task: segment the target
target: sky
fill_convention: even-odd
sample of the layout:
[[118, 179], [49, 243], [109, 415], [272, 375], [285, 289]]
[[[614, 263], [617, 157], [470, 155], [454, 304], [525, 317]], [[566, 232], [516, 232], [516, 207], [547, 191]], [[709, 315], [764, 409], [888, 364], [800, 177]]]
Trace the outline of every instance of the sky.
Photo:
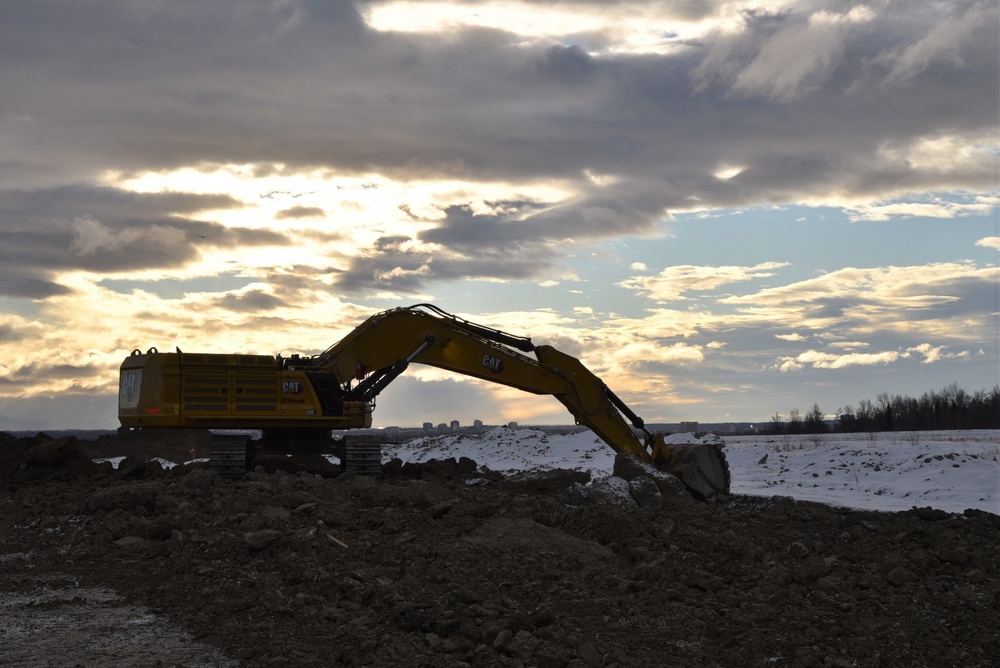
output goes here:
[[[954, 383], [973, 393], [1000, 383], [1000, 9], [995, 1], [903, 2], [688, 0], [657, 2], [376, 2], [221, 0], [216, 2], [0, 0], [0, 428], [115, 428], [118, 365], [134, 348], [229, 353], [314, 354], [330, 346], [374, 312], [423, 302], [577, 356], [648, 422], [764, 421], [817, 405], [827, 415], [881, 393], [915, 396]], [[377, 400], [375, 426], [436, 422], [554, 424], [572, 421], [559, 402], [414, 364]]]

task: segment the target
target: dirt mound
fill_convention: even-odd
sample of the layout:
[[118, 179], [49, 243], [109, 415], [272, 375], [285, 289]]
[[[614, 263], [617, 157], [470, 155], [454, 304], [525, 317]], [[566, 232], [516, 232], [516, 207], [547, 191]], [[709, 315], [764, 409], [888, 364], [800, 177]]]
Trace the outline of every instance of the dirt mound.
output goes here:
[[[36, 451], [27, 468], [21, 468], [32, 446], [0, 440], [0, 474], [14, 465], [14, 475], [5, 474], [0, 591], [47, 587], [42, 576], [115, 592], [129, 604], [142, 606], [243, 666], [520, 666], [559, 667], [680, 665], [689, 666], [988, 666], [1000, 652], [1000, 565], [995, 555], [1000, 516], [972, 511], [957, 515], [927, 509], [898, 513], [860, 512], [778, 498], [737, 497], [714, 506], [694, 501], [671, 484], [623, 461], [613, 477], [587, 482], [571, 471], [505, 478], [464, 461], [441, 461], [422, 466], [388, 465], [382, 476], [338, 475], [260, 469], [233, 483], [198, 465], [132, 475], [97, 467], [77, 470], [70, 454], [63, 474]], [[74, 665], [78, 658], [52, 648], [50, 665]], [[136, 665], [175, 662], [151, 649]], [[48, 466], [47, 475], [22, 477], [35, 466]]]
[[74, 436], [55, 438], [41, 432], [32, 437], [19, 439], [0, 431], [0, 481], [13, 483], [85, 477], [96, 471], [98, 467], [80, 448], [80, 441]]

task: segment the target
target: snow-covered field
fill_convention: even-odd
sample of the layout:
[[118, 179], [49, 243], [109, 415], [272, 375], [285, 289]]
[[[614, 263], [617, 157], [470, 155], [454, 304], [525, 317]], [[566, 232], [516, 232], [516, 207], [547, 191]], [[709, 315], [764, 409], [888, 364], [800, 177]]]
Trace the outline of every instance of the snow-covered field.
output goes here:
[[[780, 436], [727, 436], [725, 452], [731, 470], [733, 494], [783, 496], [852, 508], [891, 511], [928, 506], [955, 513], [972, 508], [1000, 514], [1000, 430], [901, 432]], [[615, 452], [590, 432], [565, 435], [548, 435], [539, 430], [498, 428], [481, 436], [451, 435], [416, 439], [401, 445], [383, 448], [384, 461], [394, 457], [413, 462], [465, 456], [496, 471], [565, 468], [590, 471], [595, 478], [611, 474]]]

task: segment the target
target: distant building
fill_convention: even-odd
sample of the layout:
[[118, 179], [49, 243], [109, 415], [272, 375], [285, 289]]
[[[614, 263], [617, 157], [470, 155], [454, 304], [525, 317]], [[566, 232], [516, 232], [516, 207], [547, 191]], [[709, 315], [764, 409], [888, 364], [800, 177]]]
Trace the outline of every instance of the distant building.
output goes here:
[[681, 422], [679, 431], [683, 433], [689, 432], [692, 433], [696, 433], [698, 430], [698, 421], [693, 421], [691, 422]]
[[508, 428], [515, 429], [518, 427], [518, 423], [516, 421], [512, 421], [507, 424]]
[[433, 429], [433, 423], [431, 422], [424, 422], [422, 426], [423, 430], [429, 430]]
[[460, 422], [457, 420], [452, 420], [450, 424], [451, 429], [454, 430], [458, 430], [460, 427]]
[[479, 428], [483, 427], [483, 423], [480, 419], [475, 419], [473, 422], [473, 427], [478, 428]]

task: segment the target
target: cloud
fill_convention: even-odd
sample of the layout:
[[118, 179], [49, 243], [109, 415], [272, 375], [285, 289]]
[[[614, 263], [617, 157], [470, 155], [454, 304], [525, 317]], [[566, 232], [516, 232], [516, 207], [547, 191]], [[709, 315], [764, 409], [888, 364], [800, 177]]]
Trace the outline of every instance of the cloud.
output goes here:
[[[422, 293], [430, 283], [440, 283], [455, 280], [475, 280], [498, 281], [546, 279], [552, 272], [552, 267], [563, 254], [545, 245], [531, 246], [512, 238], [504, 242], [486, 240], [490, 232], [470, 226], [469, 234], [481, 233], [481, 243], [473, 243], [472, 237], [446, 240], [451, 242], [451, 249], [432, 242], [440, 236], [433, 233], [421, 235], [421, 241], [399, 236], [380, 237], [362, 253], [346, 260], [346, 265], [330, 277], [334, 285], [346, 293], [363, 293], [378, 289], [413, 295]], [[571, 275], [563, 272], [560, 277], [566, 279]]]
[[872, 345], [868, 342], [858, 341], [834, 341], [827, 344], [827, 347], [835, 349], [845, 349], [849, 350], [857, 348], [866, 348]]
[[0, 191], [0, 294], [41, 299], [71, 292], [73, 287], [60, 282], [59, 274], [77, 270], [109, 274], [177, 268], [195, 261], [206, 251], [267, 245], [282, 246], [290, 243], [284, 235], [269, 231], [226, 226], [212, 222], [200, 221], [187, 216], [205, 209], [241, 208], [237, 201], [225, 195], [197, 195], [181, 193], [135, 193], [112, 188], [77, 185], [31, 191]]
[[930, 364], [942, 359], [942, 351], [944, 350], [944, 346], [939, 346], [935, 347], [928, 343], [924, 343], [908, 350], [908, 352], [916, 352], [924, 355], [925, 357], [923, 363]]
[[961, 66], [963, 58], [963, 46], [985, 35], [991, 22], [995, 22], [995, 16], [988, 3], [971, 3], [959, 8], [956, 14], [944, 16], [930, 31], [912, 43], [885, 52], [879, 60], [889, 68], [885, 81], [894, 84], [904, 84], [936, 65], [943, 65], [945, 70], [956, 70]]
[[275, 219], [279, 220], [305, 218], [321, 218], [325, 217], [325, 213], [323, 209], [319, 207], [295, 206], [280, 211], [275, 214]]
[[634, 290], [640, 295], [659, 303], [663, 303], [690, 299], [684, 294], [693, 291], [708, 291], [730, 284], [774, 276], [774, 270], [786, 267], [790, 263], [768, 262], [749, 267], [735, 266], [724, 266], [718, 267], [687, 265], [668, 267], [664, 269], [656, 276], [638, 276], [619, 283], [623, 287]]
[[787, 100], [805, 95], [810, 89], [817, 88], [831, 75], [845, 48], [849, 33], [856, 25], [870, 21], [874, 18], [873, 11], [861, 5], [841, 15], [822, 10], [810, 15], [803, 21], [781, 20], [777, 29], [759, 48], [750, 63], [736, 74], [731, 86], [731, 91], [745, 95], [762, 95]]
[[[288, 171], [322, 168], [347, 173], [378, 173], [396, 178], [471, 177], [480, 180], [566, 180], [579, 191], [573, 202], [540, 218], [565, 229], [571, 220], [592, 235], [651, 231], [670, 208], [736, 206], [837, 193], [843, 198], [885, 196], [867, 190], [878, 182], [893, 192], [942, 190], [995, 179], [995, 164], [926, 175], [901, 163], [880, 164], [875, 158], [881, 145], [948, 132], [982, 134], [995, 126], [997, 47], [989, 32], [995, 6], [969, 1], [921, 7], [898, 1], [844, 9], [835, 3], [786, 4], [775, 14], [711, 3], [618, 6], [617, 13], [720, 18], [734, 8], [745, 12], [737, 30], [719, 28], [680, 48], [641, 57], [619, 50], [590, 55], [575, 45], [528, 39], [514, 33], [452, 26], [447, 34], [384, 32], [371, 28], [351, 3], [275, 3], [249, 1], [188, 10], [161, 5], [91, 6], [85, 13], [72, 1], [2, 16], [0, 28], [8, 123], [16, 123], [18, 141], [6, 148], [7, 177], [23, 182], [75, 182], [94, 177], [94, 165], [124, 172], [206, 164], [282, 165]], [[745, 171], [725, 182], [714, 177], [719, 164], [740, 164]], [[604, 18], [607, 7], [593, 3], [573, 10]], [[953, 76], [943, 78], [925, 63], [948, 62]], [[70, 76], [58, 64], [72, 60], [87, 77]], [[891, 72], [897, 85], [905, 73], [906, 87], [881, 88]], [[595, 183], [586, 174], [612, 175], [616, 189], [602, 178]], [[543, 238], [560, 238], [554, 229], [542, 229]]]
[[808, 329], [826, 329], [835, 321], [873, 328], [890, 325], [901, 329], [919, 329], [924, 322], [932, 322], [941, 318], [958, 318], [971, 313], [983, 313], [983, 307], [995, 299], [1000, 273], [1000, 267], [977, 267], [971, 263], [935, 263], [923, 266], [838, 269], [818, 277], [781, 286], [767, 288], [751, 294], [728, 296], [720, 299], [720, 303], [770, 309]]
[[44, 330], [44, 324], [37, 322], [32, 322], [22, 317], [12, 314], [4, 314], [0, 316], [0, 344], [17, 343], [23, 341], [28, 341], [36, 339], [41, 335]]
[[[923, 198], [913, 198], [908, 201], [881, 202], [873, 201], [861, 204], [852, 204], [845, 207], [853, 221], [885, 221], [898, 218], [911, 218], [918, 217], [927, 218], [950, 219], [976, 215], [990, 215], [1000, 203], [1000, 198], [989, 196], [978, 196], [971, 198], [960, 196], [952, 196], [948, 198], [936, 197], [931, 199]], [[981, 155], [970, 158], [971, 161], [987, 160], [991, 159], [983, 151]], [[955, 153], [949, 153], [950, 159], [954, 157]]]
[[73, 219], [70, 224], [72, 238], [69, 249], [72, 254], [83, 256], [95, 255], [98, 251], [117, 253], [131, 246], [146, 244], [169, 247], [185, 242], [185, 233], [178, 228], [159, 225], [150, 225], [146, 227], [128, 227], [115, 231], [89, 216]]
[[226, 294], [212, 300], [212, 305], [231, 311], [254, 313], [273, 310], [286, 304], [282, 299], [261, 289], [253, 289], [240, 292]]
[[986, 237], [977, 241], [975, 245], [982, 247], [995, 249], [1000, 251], [1000, 236], [995, 236], [991, 237]]
[[800, 370], [807, 365], [819, 369], [841, 369], [852, 366], [886, 365], [899, 359], [902, 353], [894, 351], [888, 351], [877, 353], [853, 353], [843, 354], [825, 353], [814, 350], [810, 350], [793, 357], [779, 358], [778, 363], [778, 369], [783, 372]]
[[13, 368], [5, 376], [5, 382], [22, 383], [52, 380], [65, 381], [69, 379], [88, 379], [94, 376], [99, 367], [93, 364], [75, 364], [71, 363], [53, 364], [42, 364], [28, 363]]
[[628, 186], [613, 186], [591, 196], [571, 197], [563, 201], [548, 204], [525, 200], [496, 203], [495, 208], [486, 213], [479, 213], [473, 207], [452, 205], [444, 210], [444, 218], [419, 236], [420, 240], [464, 252], [474, 252], [486, 248], [519, 251], [538, 244], [565, 243], [569, 240], [601, 239], [623, 235], [652, 235], [657, 229], [657, 224], [665, 214], [666, 199], [639, 192]]
[[971, 355], [966, 351], [955, 353], [944, 353], [946, 346], [934, 346], [928, 343], [923, 343], [900, 351], [886, 351], [875, 353], [831, 353], [809, 350], [792, 357], [779, 358], [776, 367], [783, 372], [798, 371], [807, 366], [817, 369], [834, 370], [857, 366], [887, 365], [898, 360], [910, 358], [914, 353], [924, 356], [922, 364], [932, 364], [945, 359], [966, 358]]

